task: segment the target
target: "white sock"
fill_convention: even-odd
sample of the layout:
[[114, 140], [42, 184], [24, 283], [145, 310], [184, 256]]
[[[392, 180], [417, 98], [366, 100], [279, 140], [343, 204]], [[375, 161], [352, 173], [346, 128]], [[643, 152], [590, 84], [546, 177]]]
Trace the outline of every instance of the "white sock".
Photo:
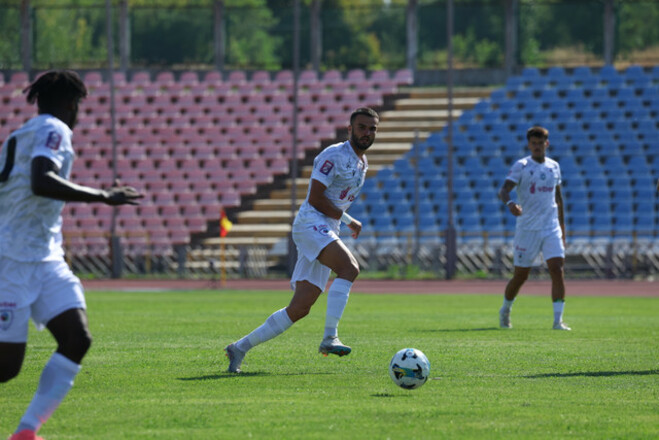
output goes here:
[[554, 322], [557, 323], [562, 322], [564, 307], [565, 303], [564, 300], [558, 300], [553, 302], [553, 304]]
[[503, 305], [502, 308], [508, 310], [510, 310], [511, 309], [515, 299], [511, 300], [509, 300], [504, 297]]
[[241, 351], [246, 352], [255, 346], [274, 338], [282, 333], [292, 326], [293, 323], [287, 313], [285, 307], [275, 312], [270, 316], [266, 320], [262, 325], [235, 343], [236, 347]]
[[338, 325], [348, 301], [350, 290], [353, 283], [347, 280], [339, 278], [336, 278], [332, 283], [327, 294], [327, 305], [325, 329], [324, 334], [324, 338], [330, 336], [337, 336], [338, 332]]
[[54, 353], [44, 368], [41, 375], [37, 390], [31, 402], [21, 420], [18, 428], [16, 432], [27, 429], [37, 432], [42, 424], [46, 422], [65, 397], [73, 385], [74, 379], [82, 367], [59, 353]]

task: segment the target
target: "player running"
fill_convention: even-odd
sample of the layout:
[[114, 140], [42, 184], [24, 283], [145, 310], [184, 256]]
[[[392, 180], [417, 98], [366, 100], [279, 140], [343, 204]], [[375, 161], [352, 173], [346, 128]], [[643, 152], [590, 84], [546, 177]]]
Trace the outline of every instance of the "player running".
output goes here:
[[[527, 132], [528, 147], [532, 154], [517, 161], [512, 167], [499, 193], [499, 197], [517, 219], [514, 240], [514, 275], [506, 287], [503, 305], [500, 310], [500, 328], [512, 328], [510, 317], [512, 305], [521, 287], [528, 278], [533, 262], [541, 250], [546, 261], [552, 282], [551, 294], [553, 302], [554, 317], [553, 330], [572, 330], [562, 322], [565, 299], [564, 269], [565, 249], [565, 230], [560, 168], [558, 163], [545, 155], [548, 144], [549, 131], [543, 127], [533, 126]], [[518, 203], [510, 199], [510, 192], [517, 186]]]
[[61, 230], [62, 221], [61, 214], [65, 201], [100, 202], [110, 205], [135, 204], [141, 196], [134, 188], [115, 186], [106, 191], [78, 185], [69, 181], [74, 155], [71, 140], [80, 101], [88, 95], [85, 85], [75, 72], [62, 70], [46, 72], [25, 89], [28, 103], [37, 103], [39, 114], [10, 135], [0, 151], [0, 284], [0, 382], [6, 382], [17, 376], [23, 364], [28, 334], [28, 322], [31, 317], [38, 329], [48, 328], [57, 342], [57, 349], [43, 369], [36, 393], [10, 440], [41, 439], [35, 435], [67, 395], [80, 368], [81, 361], [92, 343], [88, 327], [84, 294], [80, 281], [64, 261]]
[[294, 294], [289, 306], [273, 313], [263, 324], [241, 339], [225, 348], [229, 361], [228, 372], [239, 373], [244, 356], [250, 349], [279, 335], [291, 327], [293, 323], [307, 315], [327, 284], [331, 270], [337, 274], [327, 293], [327, 306], [324, 336], [319, 348], [321, 354], [349, 355], [352, 349], [339, 341], [337, 327], [348, 300], [350, 290], [359, 273], [359, 267], [357, 261], [339, 237], [341, 221], [352, 230], [352, 237], [357, 239], [363, 224], [346, 213], [363, 185], [368, 167], [365, 152], [374, 142], [379, 121], [378, 113], [369, 108], [359, 108], [351, 114], [348, 129], [350, 140], [329, 146], [315, 158], [307, 196], [293, 223], [292, 235], [299, 254], [291, 281]]

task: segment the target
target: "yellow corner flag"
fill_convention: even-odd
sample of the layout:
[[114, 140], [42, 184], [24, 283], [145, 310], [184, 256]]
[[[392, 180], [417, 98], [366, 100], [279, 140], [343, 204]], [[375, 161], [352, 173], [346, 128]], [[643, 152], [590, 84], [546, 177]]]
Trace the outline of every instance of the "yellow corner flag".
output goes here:
[[220, 223], [220, 237], [225, 237], [227, 234], [231, 229], [233, 225], [231, 221], [228, 218], [223, 208], [221, 209], [219, 225]]

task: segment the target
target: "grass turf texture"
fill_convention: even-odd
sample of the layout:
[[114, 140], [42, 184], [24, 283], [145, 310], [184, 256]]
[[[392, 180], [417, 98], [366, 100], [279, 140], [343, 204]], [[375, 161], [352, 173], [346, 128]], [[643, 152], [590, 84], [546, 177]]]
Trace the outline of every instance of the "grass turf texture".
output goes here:
[[[351, 356], [323, 358], [317, 351], [324, 325], [325, 297], [321, 297], [311, 313], [283, 335], [252, 350], [245, 359], [242, 376], [225, 373], [227, 362], [222, 347], [260, 325], [268, 315], [289, 303], [290, 292], [209, 291], [148, 293], [88, 292], [90, 324], [95, 340], [73, 389], [40, 433], [47, 439], [221, 438], [300, 439], [426, 439], [659, 438], [659, 298], [571, 297], [566, 304], [566, 322], [574, 328], [572, 332], [552, 331], [552, 307], [548, 297], [520, 296], [512, 311], [513, 330], [498, 330], [498, 311], [502, 298], [497, 295], [352, 295], [339, 329], [342, 340], [354, 348]], [[41, 369], [55, 347], [49, 334], [31, 331], [23, 373], [16, 379], [0, 386], [0, 439], [14, 429], [33, 394]], [[403, 347], [417, 347], [431, 359], [431, 379], [420, 389], [409, 391], [397, 388], [388, 376], [388, 360]]]

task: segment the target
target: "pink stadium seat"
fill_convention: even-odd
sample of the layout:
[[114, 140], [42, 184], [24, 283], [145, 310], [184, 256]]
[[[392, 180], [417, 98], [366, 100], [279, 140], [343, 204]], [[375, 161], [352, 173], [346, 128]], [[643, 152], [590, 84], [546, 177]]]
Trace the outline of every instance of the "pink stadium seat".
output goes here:
[[10, 76], [10, 80], [9, 82], [16, 87], [21, 88], [21, 89], [29, 85], [30, 81], [29, 76], [27, 72], [13, 72]]
[[235, 207], [240, 206], [241, 200], [240, 194], [236, 192], [226, 192], [221, 195], [220, 202], [222, 206], [227, 207]]
[[182, 73], [179, 79], [179, 83], [186, 86], [191, 86], [196, 85], [199, 83], [199, 79], [197, 73], [193, 71], [187, 71]]
[[203, 232], [207, 230], [207, 220], [202, 217], [202, 213], [200, 208], [199, 212], [199, 216], [189, 217], [185, 220], [187, 228], [191, 233], [196, 233]]
[[317, 72], [314, 70], [304, 70], [299, 74], [298, 81], [298, 86], [303, 87], [307, 86], [311, 84], [316, 84], [319, 80]]
[[83, 80], [86, 86], [91, 87], [95, 87], [103, 84], [103, 78], [101, 73], [97, 71], [91, 71], [86, 73], [85, 73], [83, 77]]
[[177, 244], [184, 244], [189, 242], [189, 233], [186, 227], [186, 230], [177, 230], [179, 229], [169, 231], [169, 237], [172, 243]]
[[133, 74], [130, 81], [133, 85], [140, 85], [142, 86], [151, 84], [151, 80], [149, 72], [143, 71], [138, 71]]
[[334, 86], [338, 84], [342, 84], [343, 80], [341, 72], [335, 69], [334, 69], [326, 71], [323, 75], [322, 80], [325, 84], [326, 84]]
[[290, 70], [280, 70], [282, 71], [278, 71], [275, 75], [274, 81], [279, 84], [284, 85], [292, 85], [293, 81], [293, 72]]
[[164, 71], [157, 73], [154, 82], [158, 83], [162, 85], [167, 84], [167, 85], [171, 84], [175, 82], [175, 78], [173, 72], [169, 71]]
[[239, 70], [235, 70], [230, 72], [227, 78], [226, 82], [232, 85], [233, 86], [237, 86], [246, 82], [247, 82], [247, 76], [245, 71]]
[[258, 85], [260, 85], [267, 84], [271, 82], [270, 78], [270, 74], [268, 71], [260, 70], [259, 71], [255, 71], [252, 75], [251, 79], [251, 83]]
[[213, 70], [208, 72], [204, 75], [204, 79], [203, 81], [209, 84], [214, 84], [221, 83], [223, 82], [222, 73], [218, 71]]
[[394, 79], [398, 85], [412, 85], [414, 81], [413, 74], [412, 70], [406, 69], [403, 69], [396, 71], [394, 75]]

